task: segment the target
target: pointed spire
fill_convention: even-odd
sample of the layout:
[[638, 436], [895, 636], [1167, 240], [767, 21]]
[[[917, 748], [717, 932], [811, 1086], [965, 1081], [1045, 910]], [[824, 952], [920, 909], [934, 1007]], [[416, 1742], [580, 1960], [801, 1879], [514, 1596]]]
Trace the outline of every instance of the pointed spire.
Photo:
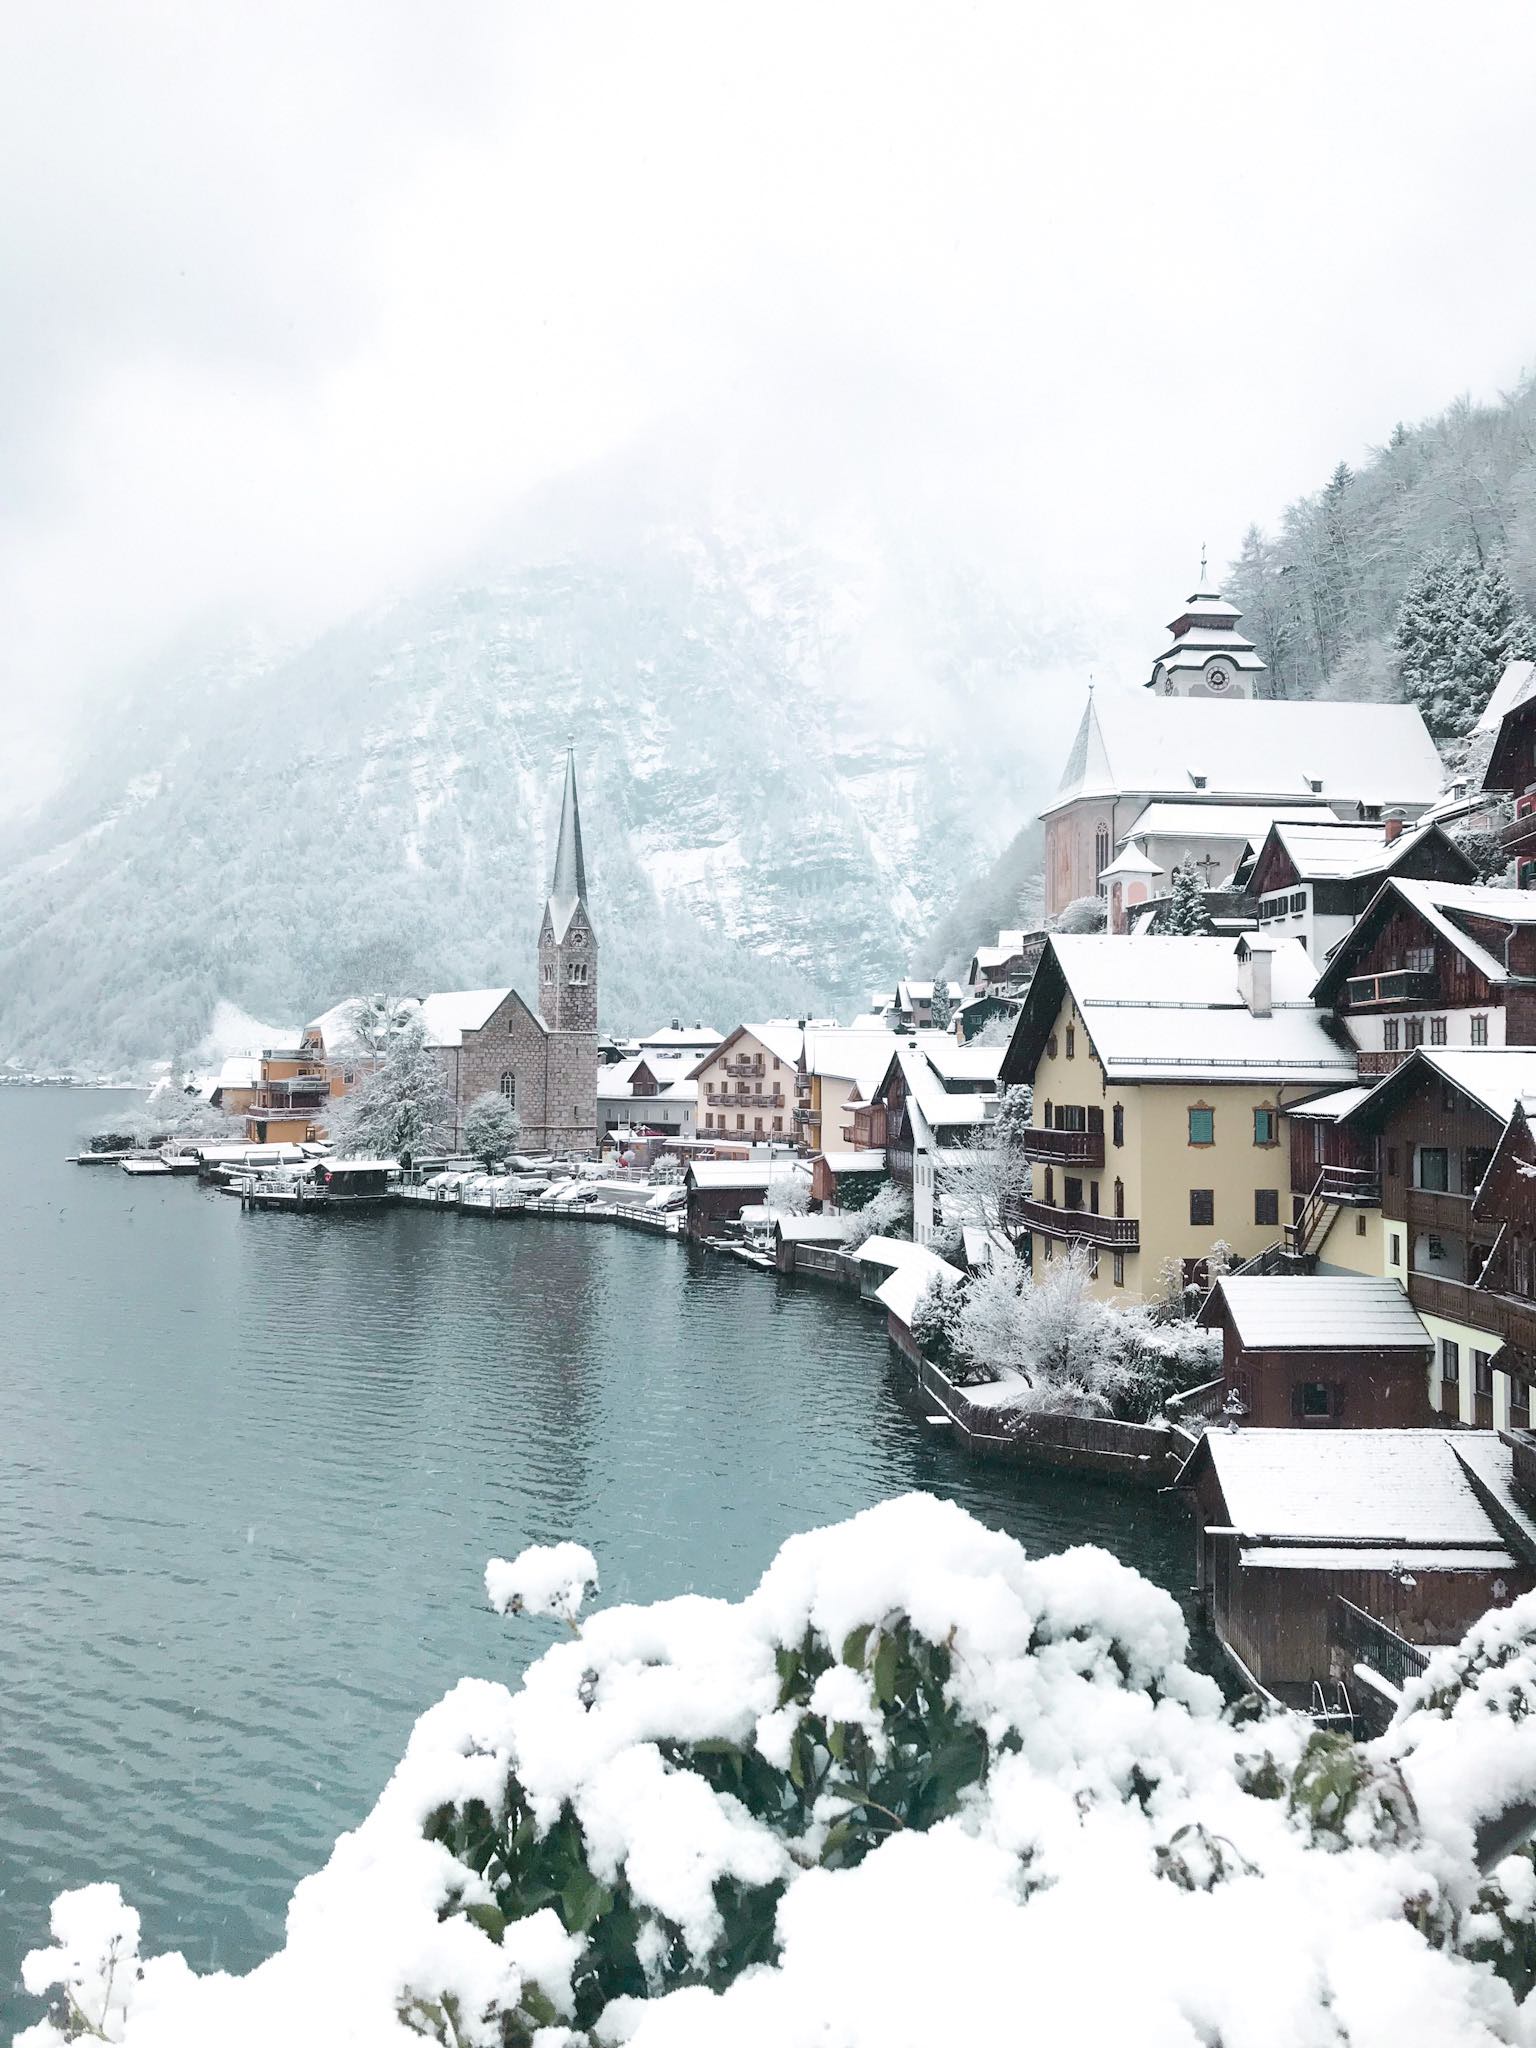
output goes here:
[[562, 939], [578, 904], [585, 904], [586, 886], [574, 757], [574, 744], [568, 744], [557, 846], [549, 900], [549, 910], [556, 940]]

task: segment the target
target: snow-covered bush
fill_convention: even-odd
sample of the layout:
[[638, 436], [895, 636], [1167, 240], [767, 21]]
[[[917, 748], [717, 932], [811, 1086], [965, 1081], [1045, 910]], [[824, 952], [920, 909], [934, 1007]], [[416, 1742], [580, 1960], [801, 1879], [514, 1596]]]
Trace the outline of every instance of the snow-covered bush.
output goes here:
[[781, 1171], [774, 1173], [768, 1184], [764, 1197], [764, 1204], [774, 1215], [795, 1216], [808, 1213], [811, 1199], [809, 1178], [804, 1171], [792, 1165], [786, 1165]]
[[936, 1270], [928, 1280], [914, 1307], [910, 1329], [914, 1341], [925, 1358], [962, 1384], [967, 1381], [966, 1362], [958, 1353], [958, 1326], [964, 1287], [964, 1280], [946, 1281]]
[[880, 1184], [866, 1202], [849, 1213], [849, 1233], [844, 1249], [853, 1252], [874, 1236], [909, 1236], [912, 1213], [911, 1195], [897, 1182], [886, 1180]]
[[1475, 2048], [1531, 2042], [1532, 1865], [1513, 1818], [1536, 1791], [1536, 1595], [1493, 1618], [1436, 1665], [1382, 1740], [1360, 1747], [1284, 1713], [1240, 1722], [1188, 1662], [1186, 1629], [1174, 1600], [1100, 1550], [1036, 1560], [950, 1503], [913, 1495], [787, 1543], [754, 1592], [740, 1603], [692, 1596], [599, 1612], [531, 1665], [518, 1689], [467, 1679], [423, 1717], [379, 1806], [295, 1892], [283, 1950], [246, 1977], [195, 1976], [177, 1956], [139, 1960], [137, 1919], [107, 1885], [56, 1902], [53, 1946], [26, 1959], [27, 1988], [62, 1991], [54, 2013], [21, 2036], [26, 2048], [54, 2048], [83, 2034], [136, 2048], [405, 2048], [426, 2038], [452, 2048], [813, 2048], [930, 2048], [945, 2042], [1071, 2041], [1076, 2047]]
[[1033, 1279], [1020, 1259], [998, 1252], [987, 1270], [966, 1280], [950, 1310], [954, 1323], [951, 1347], [971, 1384], [978, 1379], [1016, 1381], [1018, 1406], [1057, 1412], [1094, 1412], [1141, 1420], [1157, 1412], [1169, 1396], [1213, 1376], [1220, 1369], [1220, 1336], [1185, 1320], [1162, 1320], [1141, 1304], [1122, 1308], [1093, 1296], [1086, 1253], [1078, 1247]]
[[1095, 894], [1074, 899], [1050, 920], [1047, 927], [1049, 931], [1066, 935], [1088, 935], [1103, 932], [1107, 924], [1107, 907], [1105, 899]]
[[465, 1115], [462, 1138], [464, 1150], [482, 1161], [488, 1173], [495, 1162], [504, 1160], [515, 1148], [521, 1132], [521, 1120], [513, 1104], [499, 1090], [483, 1094], [474, 1101]]

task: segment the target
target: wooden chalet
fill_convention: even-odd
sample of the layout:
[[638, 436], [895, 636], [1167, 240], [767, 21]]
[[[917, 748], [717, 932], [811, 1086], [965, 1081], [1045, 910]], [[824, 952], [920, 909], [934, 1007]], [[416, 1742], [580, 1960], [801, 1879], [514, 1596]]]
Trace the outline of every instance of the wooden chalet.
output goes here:
[[813, 1202], [842, 1209], [855, 1209], [863, 1206], [887, 1177], [885, 1148], [829, 1149], [817, 1154], [812, 1161], [811, 1196]]
[[1360, 1665], [1401, 1678], [1422, 1668], [1432, 1647], [1456, 1642], [1489, 1607], [1506, 1604], [1536, 1583], [1536, 1525], [1516, 1495], [1512, 1449], [1492, 1433], [1437, 1429], [1227, 1430], [1209, 1429], [1182, 1470], [1197, 1522], [1197, 1592], [1203, 1612], [1244, 1682], [1291, 1706], [1353, 1716], [1363, 1685], [1381, 1695], [1393, 1691], [1391, 1677], [1361, 1681]]
[[[744, 1208], [762, 1205], [773, 1173], [768, 1162], [745, 1159], [694, 1159], [685, 1170], [684, 1183], [687, 1193], [686, 1223], [689, 1236], [706, 1236], [723, 1226], [737, 1224]], [[787, 1157], [779, 1163], [781, 1175], [787, 1168]]]
[[1279, 819], [1272, 823], [1252, 862], [1238, 874], [1259, 930], [1277, 938], [1297, 936], [1315, 960], [1322, 964], [1358, 921], [1388, 876], [1464, 885], [1477, 882], [1476, 864], [1437, 823], [1427, 822], [1405, 828], [1399, 816], [1381, 822], [1327, 817]]
[[[1437, 1345], [1429, 1386], [1439, 1412], [1475, 1427], [1529, 1427], [1529, 1376], [1511, 1367], [1527, 1355], [1533, 1333], [1530, 1297], [1518, 1291], [1527, 1276], [1516, 1255], [1530, 1216], [1517, 1161], [1518, 1133], [1506, 1138], [1507, 1126], [1536, 1096], [1536, 1050], [1514, 1048], [1475, 1050], [1420, 1048], [1349, 1111], [1346, 1122], [1375, 1141], [1379, 1162], [1385, 1272], [1402, 1283]], [[1506, 1160], [1496, 1184], [1488, 1178], [1497, 1155]], [[1512, 1345], [1504, 1366], [1494, 1363]]]
[[1201, 1324], [1223, 1332], [1224, 1414], [1248, 1427], [1317, 1429], [1431, 1427], [1438, 1420], [1428, 1398], [1428, 1373], [1433, 1347], [1430, 1335], [1396, 1280], [1360, 1276], [1227, 1277], [1218, 1281], [1200, 1313]]
[[1484, 791], [1508, 794], [1514, 801], [1515, 817], [1501, 835], [1505, 852], [1515, 861], [1519, 889], [1536, 889], [1536, 663], [1511, 663], [1480, 726], [1490, 724], [1497, 717], [1496, 739], [1483, 782]]
[[1339, 943], [1316, 984], [1315, 1001], [1332, 1008], [1359, 1046], [1359, 1076], [1372, 1079], [1388, 1073], [1418, 1046], [1491, 1047], [1536, 1045], [1536, 895], [1494, 888], [1394, 879], [1385, 882], [1348, 935]]
[[1532, 1130], [1527, 1102], [1517, 1101], [1469, 1206], [1473, 1238], [1491, 1243], [1479, 1276], [1478, 1291], [1489, 1297], [1499, 1344], [1490, 1361], [1493, 1374], [1510, 1378], [1509, 1421], [1530, 1430], [1531, 1385], [1536, 1379], [1536, 1134]]

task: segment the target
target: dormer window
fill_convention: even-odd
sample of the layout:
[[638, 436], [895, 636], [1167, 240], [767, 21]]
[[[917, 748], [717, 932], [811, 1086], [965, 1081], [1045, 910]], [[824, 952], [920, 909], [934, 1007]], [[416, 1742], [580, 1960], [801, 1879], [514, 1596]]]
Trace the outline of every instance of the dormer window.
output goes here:
[[1208, 780], [1207, 775], [1190, 770], [1189, 773], [1192, 786], [1197, 789], [1206, 789]]
[[1307, 776], [1305, 778], [1309, 791], [1314, 794], [1321, 794], [1323, 789], [1323, 779], [1319, 777]]

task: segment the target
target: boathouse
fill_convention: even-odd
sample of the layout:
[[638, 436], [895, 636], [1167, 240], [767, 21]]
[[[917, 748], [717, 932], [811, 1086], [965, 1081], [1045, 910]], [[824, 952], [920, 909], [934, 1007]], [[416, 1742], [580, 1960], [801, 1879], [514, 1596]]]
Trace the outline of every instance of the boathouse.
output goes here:
[[1246, 1428], [1433, 1428], [1437, 1419], [1427, 1392], [1433, 1342], [1409, 1299], [1394, 1279], [1360, 1277], [1272, 1276], [1222, 1278], [1209, 1295], [1197, 1320], [1222, 1334], [1226, 1413], [1241, 1419]]

